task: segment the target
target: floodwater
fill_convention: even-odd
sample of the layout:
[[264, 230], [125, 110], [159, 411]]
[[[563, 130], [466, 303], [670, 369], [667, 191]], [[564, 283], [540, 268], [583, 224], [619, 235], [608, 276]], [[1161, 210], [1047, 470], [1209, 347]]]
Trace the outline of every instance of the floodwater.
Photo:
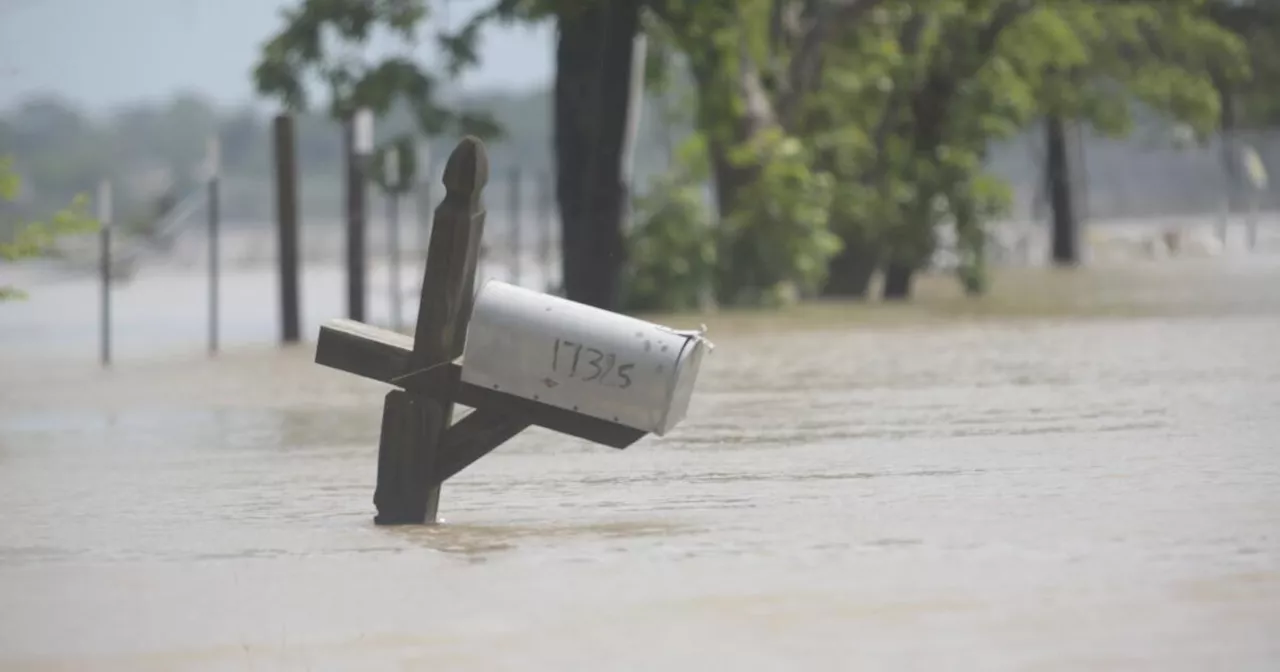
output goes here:
[[[1280, 257], [1151, 262], [1120, 273], [1028, 271], [1000, 278], [993, 298], [976, 304], [936, 297], [910, 309], [823, 307], [780, 316], [706, 317], [718, 349], [706, 360], [689, 418], [673, 432], [618, 452], [532, 429], [446, 484], [439, 528], [377, 528], [370, 520], [382, 386], [313, 365], [310, 349], [242, 346], [212, 361], [193, 354], [123, 362], [109, 372], [25, 352], [0, 361], [0, 669], [135, 670], [345, 669], [522, 670], [941, 670], [1275, 670], [1280, 662]], [[1019, 298], [1035, 295], [1043, 303], [1019, 312]]]

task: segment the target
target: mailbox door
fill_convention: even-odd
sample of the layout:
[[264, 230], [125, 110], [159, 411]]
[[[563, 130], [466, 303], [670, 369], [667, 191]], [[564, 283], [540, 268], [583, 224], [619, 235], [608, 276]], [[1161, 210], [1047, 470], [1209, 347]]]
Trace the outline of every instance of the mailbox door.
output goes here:
[[697, 375], [707, 346], [703, 339], [689, 337], [683, 347], [677, 362], [677, 374], [673, 382], [673, 388], [667, 416], [663, 420], [661, 430], [655, 430], [655, 434], [662, 435], [684, 419], [691, 401]]
[[[464, 381], [660, 435], [671, 423], [673, 398], [679, 386], [681, 356], [690, 340], [697, 340], [648, 322], [492, 280], [485, 283], [477, 295], [467, 333], [462, 370]], [[683, 417], [683, 408], [673, 415]]]

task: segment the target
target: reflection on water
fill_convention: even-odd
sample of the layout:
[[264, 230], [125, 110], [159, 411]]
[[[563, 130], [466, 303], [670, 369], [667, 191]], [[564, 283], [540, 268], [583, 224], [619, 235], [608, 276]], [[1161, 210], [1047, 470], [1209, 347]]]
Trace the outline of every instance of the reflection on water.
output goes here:
[[1024, 311], [931, 299], [904, 309], [819, 307], [777, 316], [722, 315], [711, 318], [718, 349], [707, 361], [689, 419], [675, 433], [616, 452], [532, 429], [446, 484], [439, 528], [377, 528], [370, 521], [382, 387], [314, 366], [308, 349], [243, 351], [208, 360], [138, 362], [107, 372], [12, 358], [0, 361], [8, 381], [0, 393], [0, 662], [4, 669], [382, 669], [390, 667], [464, 669], [848, 669], [852, 667], [1026, 669], [1275, 669], [1280, 653], [1280, 460], [1274, 438], [1280, 431], [1280, 266], [1152, 269], [1148, 284], [1114, 285], [1108, 310], [1087, 310], [1091, 279], [1043, 273], [1034, 280], [1076, 300]]

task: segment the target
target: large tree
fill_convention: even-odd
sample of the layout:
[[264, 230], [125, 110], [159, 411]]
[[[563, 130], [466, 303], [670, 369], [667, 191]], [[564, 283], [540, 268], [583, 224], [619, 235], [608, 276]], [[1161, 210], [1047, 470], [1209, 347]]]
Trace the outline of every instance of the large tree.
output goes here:
[[813, 117], [816, 143], [837, 155], [851, 144], [862, 150], [831, 164], [836, 166], [845, 208], [833, 211], [833, 223], [845, 241], [845, 252], [834, 262], [829, 289], [855, 296], [865, 292], [872, 260], [885, 264], [885, 298], [908, 297], [913, 273], [927, 263], [934, 249], [933, 230], [946, 219], [955, 222], [962, 254], [962, 278], [970, 289], [981, 288], [982, 220], [997, 212], [1003, 196], [982, 169], [987, 144], [1016, 132], [1043, 115], [1049, 118], [1057, 171], [1052, 174], [1059, 211], [1055, 236], [1060, 257], [1074, 258], [1075, 230], [1065, 176], [1061, 121], [1081, 120], [1106, 133], [1122, 134], [1128, 130], [1131, 101], [1139, 100], [1204, 132], [1210, 128], [1217, 112], [1209, 76], [1213, 66], [1231, 70], [1241, 56], [1238, 42], [1202, 18], [1200, 0], [1113, 3], [1094, 0], [951, 0], [922, 5], [895, 1], [886, 20], [860, 27], [834, 50], [826, 101], [820, 96]]
[[569, 299], [613, 310], [619, 306], [625, 257], [623, 230], [628, 193], [623, 174], [623, 153], [626, 140], [634, 39], [638, 32], [641, 0], [603, 0], [562, 7], [557, 15], [556, 74], [554, 88], [554, 141], [556, 161], [556, 192], [562, 220], [562, 267], [564, 291]]
[[750, 145], [755, 138], [771, 131], [796, 134], [804, 104], [822, 81], [830, 41], [865, 18], [883, 0], [652, 0], [650, 7], [668, 32], [671, 42], [682, 52], [698, 90], [697, 128], [706, 135], [720, 214], [724, 217], [738, 209], [745, 191], [751, 189], [762, 167], [758, 161], [734, 159], [735, 150]]
[[[400, 55], [372, 59], [365, 56], [365, 49], [375, 32], [384, 31], [410, 45], [417, 43], [429, 14], [426, 0], [300, 0], [299, 4], [283, 12], [284, 27], [265, 43], [253, 77], [260, 94], [276, 99], [287, 109], [297, 111], [308, 109], [315, 97], [307, 81], [321, 82], [328, 92], [327, 109], [335, 119], [344, 120], [359, 108], [368, 108], [381, 116], [399, 102], [409, 105], [422, 132], [432, 136], [446, 132], [492, 135], [497, 131], [489, 115], [479, 112], [451, 109], [441, 104], [438, 94], [442, 83], [440, 75], [421, 68], [413, 59]], [[437, 35], [456, 69], [474, 59], [472, 42]]]
[[[633, 40], [637, 32], [642, 0], [498, 0], [472, 18], [456, 33], [438, 36], [456, 71], [477, 62], [476, 39], [487, 22], [555, 20], [557, 32], [554, 127], [557, 199], [561, 212], [564, 291], [570, 299], [606, 308], [617, 307], [624, 260], [622, 234], [627, 196], [622, 177], [622, 149], [625, 139]], [[490, 119], [440, 106], [435, 95], [438, 79], [405, 58], [388, 58], [376, 63], [352, 62], [342, 49], [326, 49], [325, 32], [332, 31], [344, 46], [365, 44], [375, 29], [386, 29], [408, 41], [416, 41], [428, 8], [425, 0], [304, 0], [286, 15], [286, 27], [266, 45], [256, 76], [260, 91], [279, 98], [290, 108], [305, 108], [308, 96], [303, 82], [309, 72], [328, 84], [332, 114], [342, 118], [362, 104], [384, 113], [398, 100], [406, 100], [417, 115], [422, 132], [432, 135], [456, 128], [458, 132], [495, 131]]]
[[[814, 162], [813, 149], [798, 137], [804, 106], [822, 81], [827, 62], [826, 49], [845, 27], [861, 23], [881, 1], [877, 0], [654, 0], [649, 3], [651, 45], [676, 51], [680, 58], [663, 61], [683, 64], [693, 85], [697, 159], [679, 168], [683, 179], [712, 179], [717, 225], [707, 228], [716, 237], [715, 290], [721, 303], [769, 303], [813, 294], [819, 287], [829, 257], [839, 249], [839, 241], [830, 234], [825, 213], [834, 194], [829, 175]], [[672, 189], [672, 180], [665, 180], [661, 188]]]
[[1173, 119], [1190, 124], [1202, 138], [1211, 131], [1219, 118], [1220, 107], [1214, 84], [1219, 78], [1234, 82], [1244, 75], [1247, 60], [1241, 43], [1205, 16], [1206, 0], [1135, 1], [1101, 4], [1095, 0], [1074, 0], [1058, 3], [1052, 12], [1039, 12], [1018, 47], [1024, 49], [1046, 44], [1056, 51], [1028, 60], [1031, 83], [1045, 115], [1045, 185], [1051, 208], [1051, 262], [1068, 267], [1080, 262], [1078, 199], [1074, 192], [1067, 146], [1067, 127], [1072, 121], [1107, 135], [1123, 135], [1129, 130], [1131, 102], [1139, 102]]

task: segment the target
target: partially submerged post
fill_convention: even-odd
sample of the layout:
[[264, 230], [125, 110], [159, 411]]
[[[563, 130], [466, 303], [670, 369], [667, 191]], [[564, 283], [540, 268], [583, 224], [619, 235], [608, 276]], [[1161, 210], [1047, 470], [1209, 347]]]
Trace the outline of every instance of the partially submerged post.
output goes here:
[[1257, 231], [1260, 199], [1268, 187], [1269, 178], [1266, 167], [1254, 147], [1246, 146], [1242, 151], [1242, 157], [1243, 171], [1251, 188], [1249, 192], [1249, 202], [1247, 218], [1247, 231], [1246, 245], [1249, 250], [1255, 249], [1257, 244]]
[[364, 320], [365, 311], [367, 262], [365, 249], [367, 220], [366, 203], [366, 163], [373, 148], [373, 123], [372, 114], [367, 108], [361, 108], [350, 113], [343, 122], [344, 153], [346, 166], [345, 181], [346, 237], [347, 299], [349, 318], [358, 321]]
[[278, 271], [280, 284], [281, 338], [282, 343], [297, 343], [300, 339], [297, 184], [297, 173], [293, 117], [288, 114], [280, 114], [273, 121], [273, 141], [276, 178], [276, 210], [278, 245]]
[[[416, 524], [436, 522], [440, 484], [532, 424], [616, 448], [626, 448], [649, 432], [663, 434], [684, 417], [706, 342], [698, 333], [677, 331], [496, 281], [475, 292], [475, 275], [485, 216], [480, 197], [489, 173], [483, 144], [470, 136], [458, 144], [444, 170], [445, 197], [435, 212], [414, 339], [350, 320], [333, 320], [321, 328], [315, 357], [319, 364], [395, 385], [384, 400], [375, 497], [378, 524]], [[454, 424], [452, 418], [455, 403], [475, 410]]]
[[100, 228], [100, 341], [100, 361], [103, 366], [109, 366], [111, 361], [111, 292], [112, 242], [111, 229], [113, 216], [111, 183], [104, 179], [98, 186], [96, 206]]
[[220, 256], [219, 252], [220, 204], [220, 140], [216, 134], [208, 140], [206, 160], [208, 164], [206, 208], [207, 217], [209, 293], [208, 302], [208, 350], [211, 355], [216, 354], [219, 346], [219, 284]]

